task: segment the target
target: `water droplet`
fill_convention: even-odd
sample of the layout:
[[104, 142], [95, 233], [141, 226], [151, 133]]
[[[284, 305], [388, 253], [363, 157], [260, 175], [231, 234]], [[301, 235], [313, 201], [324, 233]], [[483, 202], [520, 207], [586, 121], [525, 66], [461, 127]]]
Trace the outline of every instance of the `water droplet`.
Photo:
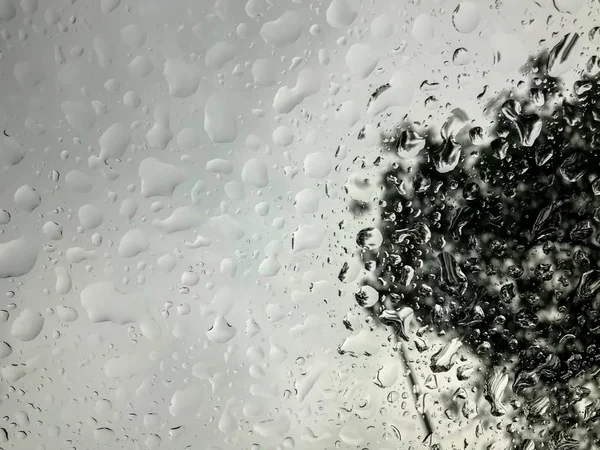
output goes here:
[[456, 31], [466, 34], [472, 32], [477, 28], [480, 21], [481, 15], [480, 9], [478, 5], [469, 1], [463, 1], [454, 9], [452, 17], [452, 23]]
[[471, 58], [469, 53], [467, 49], [463, 47], [460, 47], [454, 51], [452, 59], [453, 63], [458, 66], [461, 66], [469, 64], [471, 62]]
[[431, 370], [436, 373], [445, 372], [451, 369], [454, 364], [454, 360], [458, 351], [462, 347], [462, 343], [456, 337], [447, 343], [438, 351], [431, 357]]
[[539, 136], [542, 130], [542, 119], [536, 114], [531, 114], [527, 115], [521, 113], [521, 104], [513, 100], [507, 100], [502, 107], [502, 112], [508, 119], [512, 121], [516, 128], [520, 139], [521, 145], [528, 147], [532, 147]]
[[39, 312], [29, 308], [24, 308], [13, 322], [11, 329], [11, 335], [15, 338], [21, 341], [30, 341], [36, 338], [41, 332], [44, 325], [44, 318]]
[[552, 0], [555, 7], [559, 12], [564, 13], [574, 14], [585, 4], [585, 0]]

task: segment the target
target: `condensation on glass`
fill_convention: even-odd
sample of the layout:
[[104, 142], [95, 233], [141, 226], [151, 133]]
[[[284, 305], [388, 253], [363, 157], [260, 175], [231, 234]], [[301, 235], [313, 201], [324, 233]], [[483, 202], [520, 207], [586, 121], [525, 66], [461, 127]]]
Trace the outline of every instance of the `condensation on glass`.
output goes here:
[[281, 0], [0, 0], [0, 308], [0, 450], [100, 449], [478, 449], [595, 448], [599, 445], [600, 289], [600, 164], [599, 3], [585, 0], [408, 0]]

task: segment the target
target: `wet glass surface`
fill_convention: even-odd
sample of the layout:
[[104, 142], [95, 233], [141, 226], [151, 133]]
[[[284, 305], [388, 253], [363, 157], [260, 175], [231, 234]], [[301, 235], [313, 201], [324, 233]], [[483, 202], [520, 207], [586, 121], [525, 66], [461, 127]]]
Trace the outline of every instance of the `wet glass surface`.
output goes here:
[[600, 447], [600, 234], [600, 5], [597, 1], [437, 0], [389, 1], [225, 0], [0, 0], [0, 293], [0, 450], [101, 449], [358, 449], [594, 449]]

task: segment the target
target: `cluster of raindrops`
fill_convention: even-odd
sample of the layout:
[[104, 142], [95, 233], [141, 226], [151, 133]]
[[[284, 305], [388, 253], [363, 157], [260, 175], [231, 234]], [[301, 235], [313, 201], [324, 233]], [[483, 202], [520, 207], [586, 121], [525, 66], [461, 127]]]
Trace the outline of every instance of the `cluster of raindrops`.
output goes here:
[[[413, 355], [397, 356], [405, 341], [390, 339], [362, 309], [346, 310], [361, 273], [354, 243], [359, 229], [359, 251], [367, 255], [389, 244], [388, 232], [350, 213], [373, 209], [377, 186], [360, 171], [381, 170], [387, 159], [378, 154], [384, 128], [415, 106], [431, 117], [446, 113], [465, 91], [491, 94], [548, 36], [563, 37], [552, 56], [552, 73], [566, 70], [584, 38], [577, 33], [592, 8], [580, 0], [556, 0], [543, 5], [515, 0], [398, 1], [324, 0], [0, 0], [0, 323], [0, 446], [1, 450], [91, 449], [193, 449], [417, 448], [431, 437], [438, 418], [423, 418], [452, 385], [446, 376], [456, 366], [460, 378], [473, 381], [452, 395], [456, 407], [443, 408], [445, 417], [476, 417], [480, 412], [471, 395], [478, 367], [463, 354], [465, 340], [454, 335], [442, 350], [424, 328], [415, 342], [434, 368], [425, 376], [413, 373]], [[546, 117], [547, 92], [540, 88], [532, 98], [539, 112], [523, 101], [506, 104], [503, 115], [509, 130], [533, 152], [545, 135], [536, 117]], [[438, 175], [449, 178], [463, 167], [466, 113], [455, 111], [430, 157]], [[414, 305], [395, 310], [391, 299], [378, 316], [412, 341], [411, 323], [423, 316]], [[459, 295], [471, 293], [469, 275], [455, 267], [449, 247], [439, 259], [448, 267], [442, 278], [447, 290]], [[412, 223], [396, 237], [404, 246], [427, 245], [440, 237], [434, 223]], [[418, 189], [452, 210], [453, 184], [419, 174]], [[400, 136], [400, 157], [423, 155], [430, 139], [417, 127]], [[511, 408], [495, 393], [507, 382], [500, 368], [485, 386], [496, 416]], [[406, 259], [398, 273], [402, 286], [422, 285], [424, 267]], [[368, 308], [380, 306], [378, 290], [364, 286], [354, 298]], [[487, 142], [484, 123], [468, 132], [477, 145]], [[471, 433], [461, 418], [445, 429], [447, 441], [453, 432]], [[582, 161], [576, 160], [562, 171], [574, 177]], [[475, 435], [496, 438], [498, 433], [479, 427]], [[416, 218], [421, 204], [401, 205]], [[442, 326], [447, 316], [442, 305], [434, 314]], [[472, 184], [467, 194], [479, 202], [479, 188]], [[560, 151], [539, 154], [552, 164]], [[573, 234], [583, 240], [588, 228], [580, 225]], [[364, 268], [373, 275], [380, 269], [372, 260]], [[521, 323], [535, 321], [531, 314], [520, 314]], [[598, 68], [598, 60], [588, 60], [590, 71]], [[581, 292], [594, 291], [594, 278]], [[351, 261], [338, 278], [342, 262]]]
[[[396, 153], [400, 157], [383, 175], [378, 227], [363, 228], [355, 238], [370, 274], [355, 299], [383, 324], [391, 328], [399, 341], [415, 346], [421, 354], [429, 351], [428, 335], [446, 342], [430, 356], [429, 367], [419, 369], [438, 375], [456, 371], [456, 378], [466, 384], [475, 372], [482, 380], [474, 391], [486, 401], [484, 416], [469, 410], [466, 391], [460, 386], [448, 403], [463, 403], [462, 417], [479, 423], [478, 427], [499, 427], [521, 448], [593, 448], [600, 443], [600, 388], [597, 377], [600, 372], [600, 232], [600, 140], [600, 84], [595, 56], [572, 85], [553, 75], [557, 65], [568, 60], [577, 35], [567, 35], [550, 50], [530, 59], [518, 84], [487, 103], [488, 125], [480, 126], [469, 119], [464, 111], [456, 108], [441, 127], [406, 122], [387, 137], [384, 154]], [[475, 358], [474, 365], [459, 355], [461, 349]], [[590, 31], [590, 40], [597, 32], [596, 27]]]

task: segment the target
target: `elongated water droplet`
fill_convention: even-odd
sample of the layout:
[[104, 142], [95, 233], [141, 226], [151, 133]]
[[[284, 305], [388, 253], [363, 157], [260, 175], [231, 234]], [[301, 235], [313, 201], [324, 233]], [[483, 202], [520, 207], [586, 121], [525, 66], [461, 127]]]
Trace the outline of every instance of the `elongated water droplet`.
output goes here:
[[502, 402], [505, 390], [508, 384], [508, 372], [506, 367], [496, 367], [489, 374], [484, 386], [484, 396], [489, 403], [491, 408], [492, 415], [497, 416], [503, 416], [507, 411]]
[[458, 351], [462, 346], [462, 342], [457, 338], [453, 338], [450, 342], [446, 343], [442, 348], [431, 357], [431, 362], [430, 367], [433, 372], [437, 373], [441, 372], [445, 372], [451, 369], [454, 364], [454, 360]]

